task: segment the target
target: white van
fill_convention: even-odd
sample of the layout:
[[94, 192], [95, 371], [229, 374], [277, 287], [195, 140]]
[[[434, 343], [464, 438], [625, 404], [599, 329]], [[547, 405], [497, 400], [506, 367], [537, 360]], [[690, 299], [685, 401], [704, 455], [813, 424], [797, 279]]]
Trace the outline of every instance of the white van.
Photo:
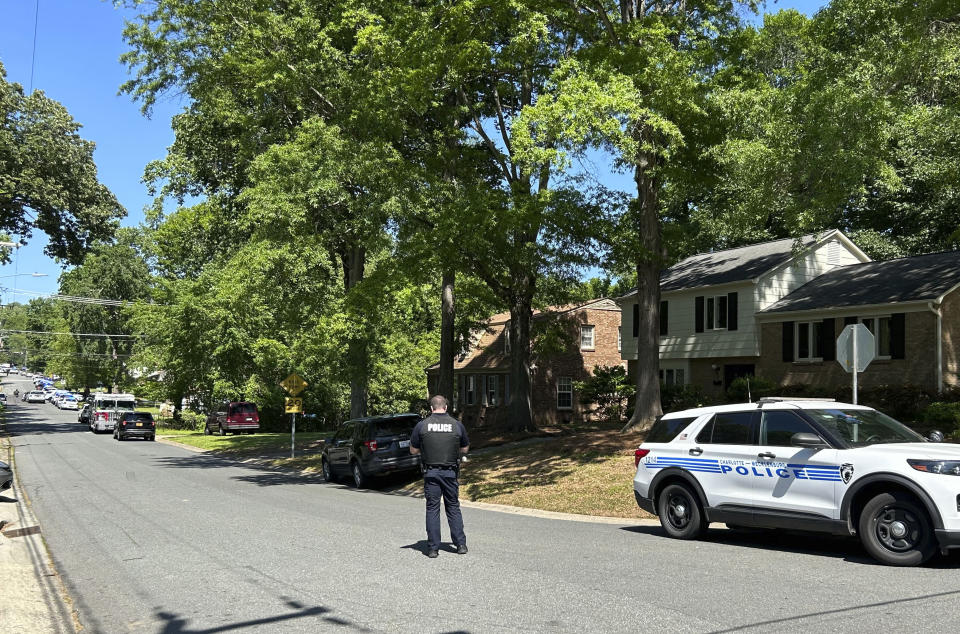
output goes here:
[[95, 393], [93, 397], [92, 414], [90, 418], [90, 430], [96, 433], [103, 431], [113, 431], [117, 421], [122, 413], [128, 411], [135, 411], [136, 403], [135, 395], [129, 394]]

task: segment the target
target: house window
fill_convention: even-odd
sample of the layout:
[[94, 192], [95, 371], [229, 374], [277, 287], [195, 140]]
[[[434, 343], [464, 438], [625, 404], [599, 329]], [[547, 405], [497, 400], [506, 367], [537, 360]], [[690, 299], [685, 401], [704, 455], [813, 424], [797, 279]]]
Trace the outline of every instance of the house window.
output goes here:
[[875, 351], [875, 357], [888, 360], [891, 356], [890, 346], [891, 342], [891, 329], [890, 331], [891, 320], [890, 316], [862, 318], [859, 321], [874, 335], [876, 348]]
[[509, 320], [504, 329], [504, 346], [506, 354], [511, 352], [510, 324]]
[[821, 341], [821, 337], [822, 321], [815, 322], [798, 322], [796, 325], [796, 335], [795, 339], [796, 343], [795, 358], [798, 361], [805, 361], [822, 360]]
[[591, 325], [583, 325], [580, 330], [580, 348], [583, 350], [593, 350], [595, 347], [595, 326]]
[[622, 327], [618, 327], [617, 338], [617, 351], [620, 352], [622, 351]]
[[487, 405], [492, 407], [499, 405], [499, 384], [497, 375], [490, 375], [486, 377], [486, 383]]
[[727, 305], [728, 299], [726, 295], [710, 297], [706, 298], [706, 328], [716, 330], [727, 329], [727, 320], [728, 310]]
[[685, 384], [685, 372], [683, 368], [669, 369], [660, 369], [659, 374], [661, 383], [666, 386], [681, 385]]
[[558, 377], [557, 382], [557, 405], [558, 409], [572, 409], [573, 401], [573, 386], [571, 377]]
[[474, 405], [476, 397], [475, 381], [476, 377], [473, 375], [468, 375], [464, 377], [465, 381], [465, 396], [464, 401], [465, 405], [470, 406]]

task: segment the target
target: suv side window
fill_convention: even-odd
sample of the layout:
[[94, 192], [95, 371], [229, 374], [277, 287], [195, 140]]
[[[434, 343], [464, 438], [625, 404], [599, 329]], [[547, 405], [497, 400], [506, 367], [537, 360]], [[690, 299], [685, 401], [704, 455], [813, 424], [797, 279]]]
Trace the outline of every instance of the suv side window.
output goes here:
[[685, 418], [660, 419], [655, 422], [644, 441], [646, 443], [669, 443], [688, 425], [694, 421], [696, 417], [683, 417]]
[[714, 418], [703, 428], [696, 438], [696, 442], [710, 444], [753, 445], [754, 441], [754, 424], [755, 412], [726, 412], [715, 414]]
[[820, 435], [811, 425], [794, 413], [789, 411], [764, 411], [762, 415], [760, 445], [791, 447], [791, 437], [797, 433], [810, 433]]

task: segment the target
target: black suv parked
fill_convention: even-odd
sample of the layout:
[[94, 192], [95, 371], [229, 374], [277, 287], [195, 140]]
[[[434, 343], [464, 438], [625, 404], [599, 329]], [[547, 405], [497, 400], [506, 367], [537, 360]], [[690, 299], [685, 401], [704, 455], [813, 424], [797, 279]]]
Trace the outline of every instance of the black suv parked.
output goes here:
[[409, 448], [410, 436], [414, 426], [421, 420], [417, 414], [397, 414], [356, 419], [344, 422], [337, 429], [333, 437], [326, 439], [322, 457], [323, 476], [330, 483], [340, 475], [349, 474], [357, 488], [365, 487], [371, 477], [404, 471], [416, 472], [421, 469], [419, 456], [410, 454]]
[[151, 413], [147, 412], [122, 412], [121, 418], [114, 428], [114, 438], [119, 441], [125, 440], [129, 437], [139, 437], [151, 441], [155, 440], [155, 422]]

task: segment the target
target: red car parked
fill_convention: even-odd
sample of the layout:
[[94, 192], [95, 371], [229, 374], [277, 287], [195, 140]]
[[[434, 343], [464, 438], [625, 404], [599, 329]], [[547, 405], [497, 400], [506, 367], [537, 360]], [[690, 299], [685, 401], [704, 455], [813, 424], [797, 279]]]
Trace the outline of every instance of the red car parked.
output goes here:
[[215, 432], [225, 436], [228, 432], [238, 433], [253, 433], [259, 430], [259, 415], [256, 404], [251, 402], [231, 402], [222, 404], [218, 411], [209, 415], [206, 420], [204, 434], [209, 435]]

